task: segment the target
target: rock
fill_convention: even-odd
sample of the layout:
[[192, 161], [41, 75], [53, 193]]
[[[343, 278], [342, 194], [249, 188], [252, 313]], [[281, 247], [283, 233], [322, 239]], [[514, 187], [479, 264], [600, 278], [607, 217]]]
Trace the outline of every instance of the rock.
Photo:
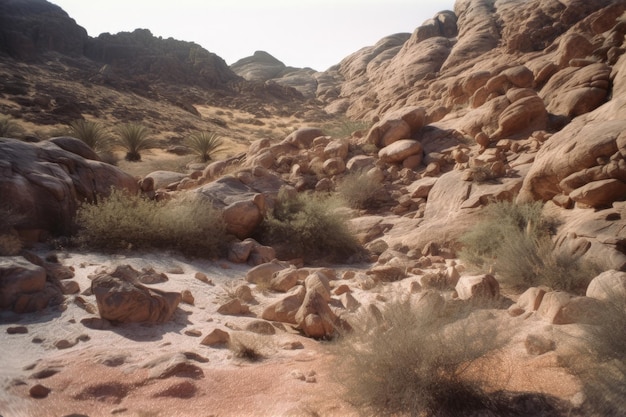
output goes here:
[[594, 278], [589, 284], [586, 292], [586, 296], [595, 299], [609, 302], [614, 304], [617, 306], [626, 306], [626, 272], [610, 270], [602, 273]]
[[257, 320], [247, 323], [244, 329], [253, 333], [265, 335], [275, 335], [276, 331], [275, 327], [270, 323], [264, 320]]
[[249, 270], [246, 274], [246, 281], [254, 284], [258, 284], [269, 285], [275, 273], [290, 267], [290, 264], [276, 260], [262, 264], [255, 267]]
[[543, 298], [546, 293], [546, 289], [535, 287], [531, 287], [521, 294], [516, 303], [517, 306], [525, 311], [532, 312], [537, 311], [542, 302]]
[[421, 155], [423, 151], [423, 148], [420, 142], [410, 139], [400, 139], [381, 149], [378, 154], [379, 158], [383, 161], [389, 163], [400, 163], [411, 156], [417, 155]]
[[348, 324], [344, 323], [333, 313], [324, 297], [317, 290], [308, 290], [302, 303], [295, 316], [296, 323], [306, 336], [314, 338], [323, 338], [330, 337], [335, 331], [335, 326], [344, 327]]
[[626, 184], [620, 180], [616, 179], [607, 179], [603, 180], [590, 182], [576, 189], [569, 194], [569, 196], [574, 202], [583, 204], [587, 206], [597, 208], [610, 206], [611, 202], [623, 200], [626, 195]]
[[112, 326], [109, 321], [98, 317], [89, 317], [81, 319], [80, 323], [84, 326], [91, 329], [96, 330], [110, 330]]
[[195, 329], [189, 329], [191, 330], [186, 330], [185, 329], [184, 334], [191, 337], [200, 337], [202, 334], [203, 333], [199, 330]]
[[38, 399], [42, 399], [48, 397], [49, 393], [53, 390], [43, 385], [39, 384], [34, 384], [29, 390], [29, 395], [33, 398]]
[[320, 271], [311, 272], [306, 278], [304, 282], [307, 293], [313, 291], [319, 293], [326, 302], [329, 302], [331, 298], [331, 289], [329, 281], [327, 275]]
[[149, 379], [164, 379], [172, 377], [199, 379], [204, 377], [204, 372], [200, 367], [187, 358], [186, 354], [178, 353], [171, 356], [164, 356], [148, 362], [142, 367], [150, 369]]
[[234, 292], [236, 297], [241, 300], [245, 302], [251, 302], [255, 300], [250, 287], [244, 284], [243, 284], [236, 287]]
[[13, 212], [22, 214], [21, 219], [14, 226], [16, 230], [35, 236], [41, 235], [41, 231], [46, 231], [53, 235], [70, 235], [74, 226], [73, 221], [80, 202], [93, 202], [103, 196], [108, 196], [112, 188], [125, 189], [131, 192], [137, 192], [138, 188], [136, 180], [116, 167], [97, 160], [86, 159], [82, 156], [67, 150], [72, 148], [67, 143], [74, 143], [79, 150], [87, 146], [78, 139], [66, 138], [62, 141], [44, 141], [37, 143], [29, 143], [13, 139], [1, 138], [0, 143], [0, 167], [14, 167], [8, 170], [0, 169], [0, 187], [5, 201]]
[[587, 297], [576, 296], [563, 292], [557, 291], [553, 291], [545, 294], [537, 312], [538, 316], [549, 323], [559, 325], [576, 323], [589, 324], [598, 324], [602, 322], [602, 316], [606, 308], [602, 302], [593, 298]]
[[166, 171], [161, 170], [152, 172], [146, 175], [145, 178], [149, 178], [153, 184], [153, 190], [163, 189], [167, 188], [172, 184], [178, 183], [185, 178], [187, 178], [187, 174], [183, 174], [178, 172]]
[[486, 274], [488, 275], [464, 276], [460, 277], [455, 287], [455, 289], [458, 295], [459, 299], [464, 300], [479, 298], [497, 298], [499, 295], [499, 283], [492, 275]]
[[200, 343], [203, 345], [212, 347], [222, 345], [228, 344], [230, 341], [230, 337], [229, 333], [220, 329], [215, 329], [205, 337]]
[[287, 144], [295, 147], [299, 149], [310, 149], [312, 145], [314, 139], [318, 137], [323, 136], [323, 132], [317, 128], [301, 128], [288, 135], [282, 142], [282, 144]]
[[274, 274], [270, 282], [270, 287], [273, 291], [282, 292], [287, 292], [296, 286], [300, 278], [300, 274], [295, 267], [291, 266], [291, 267], [279, 271]]
[[196, 272], [194, 276], [196, 279], [211, 285], [213, 285], [213, 283], [211, 279], [204, 273], [200, 272]]
[[220, 306], [217, 310], [218, 313], [225, 315], [235, 315], [248, 314], [250, 311], [247, 305], [242, 305], [239, 299], [233, 299]]
[[92, 291], [96, 298], [98, 308], [101, 318], [118, 323], [139, 322], [162, 323], [170, 320], [181, 300], [181, 294], [177, 292], [168, 292], [146, 287], [141, 284], [135, 283], [124, 278], [119, 278], [106, 274], [96, 276], [92, 282]]
[[195, 301], [194, 297], [190, 290], [184, 290], [182, 291], [181, 292], [181, 301], [185, 303], [190, 305], [194, 305]]
[[20, 313], [35, 312], [43, 309], [53, 302], [61, 297], [61, 291], [55, 286], [47, 282], [46, 271], [43, 267], [32, 264], [22, 257], [0, 257], [0, 309], [9, 309], [15, 312]]
[[235, 242], [229, 246], [228, 255], [228, 261], [235, 263], [246, 263], [256, 243], [253, 239], [247, 239], [243, 241]]
[[554, 351], [556, 347], [554, 340], [549, 339], [544, 336], [536, 334], [529, 334], [526, 338], [524, 343], [526, 350], [526, 352], [530, 355], [538, 356], [551, 351]]
[[298, 324], [295, 317], [305, 298], [306, 290], [303, 286], [298, 286], [284, 298], [266, 307], [261, 316], [264, 320], [281, 322], [283, 323]]
[[352, 312], [356, 311], [360, 306], [362, 304], [349, 292], [345, 292], [340, 295], [340, 300], [344, 308], [349, 311]]
[[27, 334], [28, 332], [28, 328], [25, 326], [8, 326], [6, 330], [7, 334], [12, 334], [10, 335], [17, 334]]
[[75, 281], [61, 281], [60, 283], [62, 294], [67, 295], [76, 294], [80, 292], [80, 288], [79, 284]]
[[324, 149], [324, 156], [326, 159], [335, 158], [339, 158], [344, 161], [347, 158], [349, 150], [349, 145], [347, 141], [343, 140], [334, 140], [329, 142]]

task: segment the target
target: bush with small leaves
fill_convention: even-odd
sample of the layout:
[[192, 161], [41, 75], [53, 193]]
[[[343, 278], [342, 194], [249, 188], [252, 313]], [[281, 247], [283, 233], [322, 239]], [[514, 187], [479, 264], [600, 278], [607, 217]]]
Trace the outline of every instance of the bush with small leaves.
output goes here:
[[313, 194], [290, 192], [286, 189], [281, 189], [276, 200], [273, 211], [263, 222], [260, 227], [258, 240], [276, 248], [279, 256], [284, 259], [293, 258], [302, 258], [306, 261], [318, 260], [323, 258], [330, 261], [344, 262], [349, 258], [359, 253], [362, 249], [347, 222], [347, 218], [338, 210], [341, 206], [340, 202], [332, 197]]
[[338, 185], [336, 190], [339, 196], [344, 199], [349, 207], [356, 209], [363, 209], [374, 208], [376, 205], [376, 196], [383, 187], [382, 183], [368, 176], [362, 171], [356, 171], [347, 174], [342, 178]]
[[222, 256], [228, 243], [228, 239], [221, 213], [209, 205], [197, 199], [183, 198], [157, 202], [135, 195], [129, 195], [125, 192], [114, 190], [109, 197], [97, 204], [82, 206], [78, 211], [76, 221], [79, 228], [76, 242], [90, 248], [104, 250], [144, 249], [155, 248], [176, 250], [187, 255], [205, 257]]
[[20, 127], [15, 120], [10, 117], [6, 116], [0, 116], [0, 137], [13, 138], [17, 136], [23, 132]]

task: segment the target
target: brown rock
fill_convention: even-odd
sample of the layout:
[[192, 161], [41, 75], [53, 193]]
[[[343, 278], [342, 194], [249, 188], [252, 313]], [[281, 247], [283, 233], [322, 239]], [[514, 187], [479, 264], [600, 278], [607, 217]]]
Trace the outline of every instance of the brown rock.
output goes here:
[[121, 278], [118, 278], [105, 274], [97, 277], [92, 281], [92, 292], [96, 297], [99, 313], [102, 318], [115, 322], [145, 322], [160, 323], [168, 321], [173, 315], [181, 299], [181, 294], [177, 292], [167, 292], [146, 287]]
[[194, 305], [195, 301], [194, 297], [190, 290], [186, 290], [188, 289], [181, 291], [181, 301], [185, 303], [190, 305]]
[[218, 313], [226, 315], [238, 315], [245, 314], [249, 313], [249, 309], [247, 305], [242, 305], [239, 299], [233, 299], [220, 306], [217, 311]]
[[618, 306], [622, 305], [626, 306], [626, 272], [613, 270], [609, 270], [602, 273], [594, 278], [589, 284], [585, 296], [612, 303]]
[[398, 163], [413, 155], [421, 155], [423, 151], [423, 148], [420, 142], [409, 139], [399, 139], [380, 150], [378, 154], [379, 158], [385, 162], [392, 163]]
[[486, 274], [488, 275], [464, 276], [460, 277], [455, 287], [458, 297], [462, 300], [467, 300], [477, 298], [497, 298], [499, 295], [499, 283], [492, 275]]
[[245, 329], [246, 330], [254, 333], [266, 335], [275, 335], [276, 331], [275, 327], [267, 321], [263, 320], [256, 320], [246, 324]]
[[264, 320], [282, 322], [284, 323], [297, 324], [295, 317], [305, 298], [306, 290], [303, 286], [299, 286], [286, 297], [266, 307], [261, 316]]
[[51, 391], [51, 389], [45, 386], [40, 384], [37, 384], [32, 386], [29, 390], [29, 395], [33, 398], [38, 399], [42, 399], [47, 397]]
[[587, 206], [596, 208], [609, 206], [612, 202], [622, 200], [626, 197], [626, 183], [623, 182], [617, 179], [604, 179], [606, 180], [594, 181], [589, 183], [571, 192], [569, 196], [574, 202], [583, 204]]
[[206, 346], [215, 346], [224, 345], [230, 342], [230, 337], [229, 333], [220, 329], [215, 329], [205, 337], [200, 343]]

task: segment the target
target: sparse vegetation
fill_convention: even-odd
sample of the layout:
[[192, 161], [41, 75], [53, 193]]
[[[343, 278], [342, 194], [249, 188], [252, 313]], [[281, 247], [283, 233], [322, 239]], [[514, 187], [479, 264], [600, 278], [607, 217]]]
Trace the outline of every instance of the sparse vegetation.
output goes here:
[[267, 341], [263, 340], [262, 336], [250, 334], [236, 334], [231, 337], [229, 344], [229, 348], [233, 353], [236, 358], [243, 359], [250, 362], [256, 362], [261, 360], [265, 357], [264, 350], [267, 346]]
[[328, 135], [334, 138], [340, 138], [351, 137], [353, 133], [357, 132], [361, 132], [365, 133], [369, 130], [372, 125], [370, 121], [359, 120], [341, 119], [341, 120], [331, 123], [324, 127], [324, 132]]
[[100, 123], [83, 119], [79, 119], [69, 123], [69, 133], [71, 136], [81, 140], [86, 144], [94, 151], [100, 155], [109, 154], [112, 148], [113, 142], [112, 135], [106, 127]]
[[118, 136], [116, 143], [126, 151], [125, 159], [132, 162], [136, 162], [141, 160], [141, 153], [142, 151], [156, 147], [156, 141], [150, 137], [150, 131], [143, 125], [132, 123], [128, 123], [120, 126], [115, 130]]
[[538, 203], [517, 205], [511, 202], [494, 202], [485, 208], [483, 219], [462, 236], [460, 240], [463, 246], [460, 256], [466, 262], [484, 270], [492, 269], [500, 281], [516, 288], [522, 289], [531, 286], [546, 285], [555, 289], [583, 294], [589, 281], [602, 270], [597, 265], [560, 250], [555, 250], [552, 238], [556, 221], [542, 217], [542, 204]]
[[346, 174], [337, 186], [337, 192], [346, 202], [348, 206], [357, 209], [363, 209], [372, 208], [375, 204], [377, 193], [382, 189], [382, 184], [367, 176], [365, 172], [361, 171], [357, 171]]
[[340, 204], [338, 200], [331, 197], [312, 194], [298, 193], [294, 190], [282, 189], [278, 195], [273, 212], [265, 219], [260, 228], [260, 240], [275, 247], [280, 257], [284, 259], [300, 257], [308, 261], [324, 258], [335, 261], [344, 261], [360, 251], [360, 247], [355, 237], [349, 228], [346, 217], [339, 213]]
[[227, 241], [224, 223], [220, 213], [209, 204], [196, 199], [179, 199], [160, 202], [151, 201], [136, 195], [129, 195], [122, 191], [114, 190], [108, 198], [96, 205], [84, 205], [79, 209], [76, 220], [80, 229], [76, 239], [79, 243], [95, 249], [112, 250], [157, 248], [176, 250], [188, 255], [206, 257], [220, 256]]
[[492, 401], [484, 391], [481, 380], [467, 377], [464, 373], [475, 360], [498, 348], [501, 342], [497, 329], [484, 323], [484, 318], [457, 315], [445, 317], [434, 314], [432, 310], [412, 303], [410, 299], [391, 301], [377, 314], [362, 315], [352, 326], [354, 331], [340, 339], [335, 346], [340, 379], [346, 390], [347, 399], [367, 415], [452, 416], [483, 415], [500, 415], [496, 414], [479, 414], [486, 411], [494, 411]]
[[187, 139], [186, 143], [189, 148], [198, 158], [202, 162], [207, 162], [211, 160], [211, 155], [221, 149], [223, 142], [222, 138], [214, 132], [204, 131], [192, 135]]
[[0, 137], [14, 138], [22, 133], [20, 126], [16, 123], [14, 119], [8, 116], [0, 115]]

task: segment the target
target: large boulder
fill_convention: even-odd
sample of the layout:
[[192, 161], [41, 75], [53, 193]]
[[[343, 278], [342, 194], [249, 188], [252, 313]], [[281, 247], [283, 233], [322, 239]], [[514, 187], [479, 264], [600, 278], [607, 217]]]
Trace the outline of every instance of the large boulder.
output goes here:
[[132, 277], [123, 273], [112, 275], [105, 273], [95, 277], [92, 282], [91, 289], [96, 298], [99, 313], [101, 317], [115, 323], [164, 323], [171, 319], [182, 297], [180, 292], [168, 292], [147, 287], [139, 283]]
[[50, 282], [48, 282], [46, 270], [44, 267], [31, 263], [24, 258], [16, 256], [17, 257], [0, 257], [0, 310], [8, 309], [18, 313], [26, 313], [38, 311], [45, 308], [49, 305], [62, 300], [61, 289]]
[[79, 154], [66, 150], [71, 149], [87, 156], [89, 148], [76, 138], [65, 138], [61, 141], [54, 140], [37, 143], [30, 143], [0, 137], [0, 192], [4, 208], [20, 214], [20, 220], [14, 225], [15, 229], [24, 234], [35, 231], [66, 235], [71, 233], [73, 228], [73, 219], [80, 203], [85, 202], [93, 203], [110, 193], [112, 188], [124, 189], [134, 193], [138, 191], [137, 181], [132, 176], [109, 164], [92, 159], [87, 159]]

